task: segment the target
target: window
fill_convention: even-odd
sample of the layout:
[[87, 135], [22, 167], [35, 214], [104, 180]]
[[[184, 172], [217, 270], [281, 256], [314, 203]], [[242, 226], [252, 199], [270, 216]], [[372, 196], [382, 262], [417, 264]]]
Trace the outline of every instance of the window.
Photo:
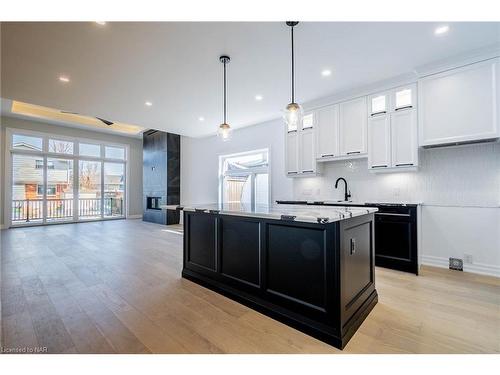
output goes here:
[[43, 138], [39, 137], [30, 136], [19, 134], [13, 134], [12, 139], [12, 149], [18, 150], [35, 151], [42, 151], [43, 145]]
[[121, 160], [125, 159], [125, 150], [123, 147], [105, 146], [105, 158], [115, 159], [119, 159]]
[[79, 155], [84, 156], [96, 157], [100, 157], [101, 155], [101, 146], [97, 144], [79, 143]]
[[[55, 185], [49, 185], [47, 188], [47, 196], [55, 196], [57, 191], [57, 189]], [[43, 191], [43, 185], [37, 185], [37, 193], [39, 196], [43, 196], [44, 192]]]
[[380, 96], [373, 97], [371, 100], [371, 112], [372, 116], [374, 114], [385, 113], [387, 109], [386, 108], [386, 95], [378, 95]]
[[240, 203], [252, 205], [269, 205], [269, 171], [268, 150], [258, 150], [252, 152], [223, 156], [220, 157], [220, 200], [224, 203]]
[[410, 107], [412, 107], [412, 90], [408, 88], [409, 89], [404, 89], [396, 92], [395, 97], [395, 108], [398, 109]]
[[308, 114], [303, 117], [303, 122], [302, 127], [303, 129], [312, 128], [313, 126], [314, 119], [314, 115], [311, 113], [312, 114]]
[[[44, 168], [44, 164], [43, 160], [39, 159], [38, 158], [35, 162], [35, 168], [38, 169], [42, 169]], [[47, 169], [54, 169], [55, 167], [54, 163], [52, 161], [48, 161], [47, 164]]]
[[69, 154], [73, 154], [73, 150], [74, 146], [73, 142], [69, 141], [59, 140], [53, 139], [49, 139], [49, 149], [48, 151], [52, 153]]

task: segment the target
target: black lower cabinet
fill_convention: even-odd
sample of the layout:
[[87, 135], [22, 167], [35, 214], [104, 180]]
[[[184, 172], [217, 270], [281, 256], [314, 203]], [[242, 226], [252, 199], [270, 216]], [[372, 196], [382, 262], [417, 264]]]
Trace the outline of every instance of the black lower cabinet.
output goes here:
[[339, 348], [344, 347], [377, 302], [374, 277], [374, 215], [370, 214], [338, 222], [322, 224], [296, 222], [210, 213], [185, 211], [184, 216], [184, 252], [183, 277], [205, 286]]
[[375, 215], [375, 235], [376, 253], [375, 261], [377, 266], [418, 274], [417, 241], [417, 207], [379, 207], [379, 211]]

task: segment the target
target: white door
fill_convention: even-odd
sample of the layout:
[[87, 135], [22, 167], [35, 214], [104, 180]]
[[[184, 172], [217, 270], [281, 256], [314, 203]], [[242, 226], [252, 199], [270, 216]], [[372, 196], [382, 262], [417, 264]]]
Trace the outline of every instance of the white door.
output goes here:
[[346, 102], [340, 103], [339, 107], [340, 143], [340, 154], [345, 156], [364, 154], [367, 152], [367, 117], [366, 98], [362, 97]]
[[319, 109], [317, 112], [317, 122], [316, 131], [317, 147], [316, 158], [322, 158], [335, 157], [339, 155], [339, 149], [338, 126], [339, 122], [338, 115], [338, 105], [334, 105]]
[[314, 140], [314, 129], [306, 129], [301, 132], [299, 136], [299, 144], [300, 168], [300, 173], [315, 173], [316, 169], [315, 153]]
[[298, 174], [299, 170], [298, 163], [298, 135], [297, 131], [287, 133], [286, 139], [286, 147], [285, 145], [286, 153], [286, 171], [287, 175], [293, 175]]
[[391, 115], [391, 126], [392, 160], [392, 165], [395, 167], [405, 167], [418, 165], [417, 127], [416, 116], [416, 111], [412, 109], [408, 110], [403, 110], [396, 112]]
[[390, 167], [391, 163], [390, 158], [390, 150], [391, 146], [390, 133], [390, 116], [385, 114], [383, 115], [377, 115], [370, 118], [368, 125], [368, 165], [370, 169], [381, 169]]

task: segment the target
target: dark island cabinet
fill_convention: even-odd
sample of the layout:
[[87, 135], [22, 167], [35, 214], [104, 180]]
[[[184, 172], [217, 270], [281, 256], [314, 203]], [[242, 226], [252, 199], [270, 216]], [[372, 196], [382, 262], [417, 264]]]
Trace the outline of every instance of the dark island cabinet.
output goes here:
[[376, 303], [377, 299], [374, 276], [374, 215], [370, 214], [325, 224], [288, 221], [202, 212], [184, 211], [184, 261], [183, 276], [320, 339], [339, 348], [343, 348]]

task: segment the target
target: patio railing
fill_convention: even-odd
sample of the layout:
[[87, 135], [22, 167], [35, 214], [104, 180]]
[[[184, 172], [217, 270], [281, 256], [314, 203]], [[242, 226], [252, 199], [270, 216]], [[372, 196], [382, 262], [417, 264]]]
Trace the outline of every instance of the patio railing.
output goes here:
[[[102, 200], [99, 198], [86, 198], [78, 199], [78, 218], [88, 219], [91, 218], [100, 218], [104, 213], [104, 217], [124, 216], [123, 203], [123, 198], [115, 198], [107, 197]], [[43, 199], [27, 199], [23, 200], [12, 200], [12, 223], [31, 222], [38, 222], [43, 221], [44, 212], [44, 203]], [[73, 199], [47, 199], [46, 204], [46, 220], [50, 221], [59, 220], [70, 220], [74, 217], [73, 204]], [[103, 202], [105, 210], [100, 210]]]

